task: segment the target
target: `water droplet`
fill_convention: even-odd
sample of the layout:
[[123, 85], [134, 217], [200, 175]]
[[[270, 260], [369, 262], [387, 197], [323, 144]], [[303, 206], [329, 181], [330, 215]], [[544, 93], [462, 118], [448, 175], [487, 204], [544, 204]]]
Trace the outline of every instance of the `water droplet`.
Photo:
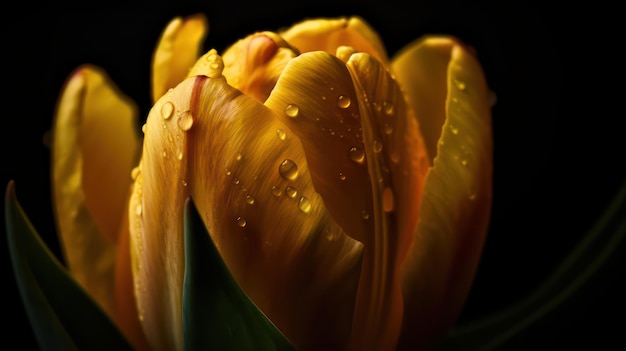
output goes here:
[[229, 176], [233, 173], [227, 168], [225, 168], [224, 170], [227, 176]]
[[167, 157], [167, 154], [164, 148], [162, 152], [162, 156], [163, 158]]
[[288, 104], [285, 108], [284, 113], [289, 117], [293, 118], [297, 117], [299, 113], [299, 109], [297, 105], [293, 104]]
[[276, 132], [279, 139], [284, 141], [286, 138], [286, 133], [281, 129], [277, 129], [277, 131]]
[[326, 239], [329, 241], [333, 241], [335, 237], [333, 233], [329, 230], [327, 230], [326, 235]]
[[283, 178], [288, 180], [292, 180], [296, 179], [298, 175], [298, 171], [297, 166], [295, 162], [289, 159], [286, 159], [280, 164], [279, 169], [279, 173]]
[[237, 185], [241, 182], [240, 181], [239, 179], [235, 177], [234, 179], [233, 177], [233, 182], [236, 186]]
[[186, 131], [190, 130], [194, 123], [193, 116], [191, 112], [192, 111], [186, 111], [180, 114], [177, 122], [178, 126], [182, 131]]
[[161, 112], [162, 118], [166, 120], [170, 118], [173, 115], [174, 107], [173, 103], [169, 101], [166, 101], [161, 107]]
[[356, 147], [352, 147], [349, 151], [349, 157], [351, 160], [360, 164], [363, 164], [365, 159], [365, 153], [361, 149]]
[[385, 212], [389, 212], [393, 211], [394, 207], [394, 197], [393, 192], [390, 187], [386, 187], [383, 191], [383, 209]]
[[362, 219], [366, 220], [369, 219], [370, 215], [368, 211], [364, 210], [363, 211], [362, 209], [361, 214]]
[[297, 195], [297, 190], [292, 186], [287, 186], [285, 189], [285, 194], [291, 198], [295, 198]]
[[466, 84], [464, 82], [455, 79], [454, 81], [457, 88], [458, 89], [462, 91], [464, 91], [466, 88]]
[[340, 170], [339, 175], [339, 179], [343, 181], [346, 180], [346, 177]]
[[140, 172], [140, 168], [137, 166], [138, 167], [134, 167], [131, 171], [131, 178], [132, 180], [136, 180]]
[[271, 192], [275, 197], [279, 197], [281, 195], [281, 191], [279, 187], [275, 185], [274, 184], [271, 188]]
[[142, 214], [142, 205], [140, 204], [139, 203], [136, 207], [136, 208], [135, 212], [137, 216], [141, 216]]
[[178, 160], [182, 160], [183, 158], [183, 153], [181, 152], [179, 152], [178, 156]]
[[461, 164], [464, 166], [467, 166], [468, 162], [466, 159], [462, 159], [464, 160], [461, 160]]
[[247, 222], [245, 218], [241, 217], [237, 217], [236, 222], [238, 226], [243, 228], [244, 227], [247, 225]]
[[182, 184], [185, 188], [188, 184], [188, 183], [184, 178], [182, 181]]
[[458, 128], [454, 127], [456, 126], [450, 125], [450, 129], [452, 133], [452, 134], [457, 135], [459, 131]]
[[298, 204], [299, 209], [304, 213], [308, 214], [311, 213], [312, 207], [312, 206], [308, 198], [304, 196], [303, 196], [301, 197], [300, 198]]
[[252, 196], [248, 195], [246, 197], [246, 202], [251, 205], [254, 204], [255, 200]]
[[337, 103], [338, 107], [343, 109], [348, 108], [351, 104], [351, 100], [348, 96], [340, 95], [338, 98]]
[[393, 131], [393, 126], [387, 123], [385, 123], [384, 126], [384, 133], [388, 135], [390, 135]]
[[378, 140], [374, 140], [373, 143], [373, 151], [376, 153], [378, 153], [382, 151], [383, 146], [382, 142]]
[[147, 130], [147, 124], [144, 123], [141, 128], [142, 133], [145, 134]]
[[236, 156], [236, 160], [239, 161], [242, 159], [242, 156], [239, 152]]
[[391, 116], [394, 112], [394, 105], [385, 102], [384, 105], [384, 111], [387, 116]]
[[219, 63], [216, 62], [212, 62], [209, 66], [211, 69], [216, 70], [220, 67]]
[[215, 61], [217, 58], [217, 54], [215, 53], [211, 53], [205, 57], [209, 61]]
[[398, 152], [393, 152], [392, 154], [391, 152], [390, 158], [393, 163], [398, 163], [400, 160], [400, 154], [399, 156]]

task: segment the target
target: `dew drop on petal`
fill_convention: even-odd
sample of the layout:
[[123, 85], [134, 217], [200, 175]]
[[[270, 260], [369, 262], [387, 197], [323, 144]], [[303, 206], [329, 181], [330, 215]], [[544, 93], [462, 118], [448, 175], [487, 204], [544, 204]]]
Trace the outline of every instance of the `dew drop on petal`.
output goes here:
[[387, 116], [389, 116], [393, 115], [394, 111], [394, 106], [393, 104], [385, 103], [384, 106], [384, 111]]
[[192, 111], [186, 111], [180, 114], [177, 122], [178, 126], [182, 131], [186, 131], [190, 130], [194, 123], [193, 116], [191, 112]]
[[348, 108], [351, 104], [351, 100], [348, 96], [342, 95], [340, 95], [337, 100], [337, 106], [343, 109]]
[[279, 139], [284, 141], [286, 138], [286, 133], [281, 129], [277, 129], [277, 131], [276, 132]]
[[373, 146], [373, 151], [376, 153], [378, 153], [382, 151], [383, 146], [382, 142], [378, 140], [374, 140], [373, 143], [372, 148]]
[[458, 90], [464, 91], [466, 88], [466, 84], [463, 82], [455, 79], [454, 82]]
[[297, 117], [299, 113], [299, 109], [297, 105], [293, 104], [288, 104], [285, 108], [284, 112], [286, 116], [293, 118]]
[[141, 128], [142, 133], [145, 134], [147, 130], [147, 125], [148, 124], [144, 123]]
[[132, 180], [136, 180], [140, 172], [140, 168], [137, 166], [138, 167], [134, 167], [131, 171], [131, 178]]
[[182, 160], [183, 158], [183, 153], [181, 152], [179, 152], [178, 156], [178, 160]]
[[385, 123], [383, 128], [386, 135], [390, 135], [393, 131], [393, 126], [387, 123]]
[[184, 178], [182, 181], [182, 184], [185, 188], [188, 184], [188, 183]]
[[450, 125], [450, 131], [453, 133], [451, 134], [458, 135], [459, 131], [458, 128], [454, 127], [456, 126]]
[[311, 213], [312, 207], [312, 206], [308, 198], [304, 196], [303, 196], [301, 197], [300, 198], [298, 204], [299, 209], [304, 213], [308, 214]]
[[248, 224], [247, 223], [246, 219], [240, 216], [241, 217], [237, 217], [236, 221], [238, 226], [243, 228], [244, 227]]
[[236, 160], [239, 161], [242, 159], [242, 156], [239, 152], [236, 156]]
[[162, 118], [166, 120], [170, 118], [173, 114], [174, 110], [174, 106], [172, 102], [168, 101], [161, 106], [161, 112]]
[[298, 174], [298, 170], [297, 166], [295, 162], [289, 159], [285, 159], [279, 166], [279, 174], [285, 179], [289, 180], [293, 180], [297, 178]]
[[293, 198], [295, 198], [297, 195], [297, 190], [292, 186], [287, 186], [285, 189], [285, 193], [288, 197]]
[[279, 187], [275, 185], [274, 184], [271, 188], [271, 192], [275, 197], [279, 197], [281, 195], [281, 191]]
[[345, 174], [343, 174], [340, 170], [339, 175], [339, 179], [343, 181], [344, 180], [346, 180], [346, 178]]
[[356, 147], [352, 147], [349, 151], [348, 155], [351, 160], [360, 164], [363, 164], [365, 159], [365, 154], [362, 149]]
[[254, 204], [255, 200], [253, 196], [247, 195], [246, 198], [246, 202], [251, 205]]
[[142, 205], [140, 204], [139, 203], [136, 207], [135, 212], [137, 216], [141, 216], [142, 214]]
[[362, 209], [361, 214], [362, 219], [366, 220], [369, 219], [370, 215], [368, 211], [364, 210], [363, 211]]

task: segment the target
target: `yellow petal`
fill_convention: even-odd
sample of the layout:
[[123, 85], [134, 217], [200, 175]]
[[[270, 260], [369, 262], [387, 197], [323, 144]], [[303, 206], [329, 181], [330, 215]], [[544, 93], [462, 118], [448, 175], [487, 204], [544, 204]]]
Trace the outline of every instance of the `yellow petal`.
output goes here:
[[390, 349], [396, 344], [401, 318], [401, 294], [400, 290], [401, 266], [417, 220], [417, 215], [425, 173], [430, 166], [415, 118], [405, 102], [398, 86], [391, 78], [382, 64], [366, 53], [356, 53], [353, 48], [340, 47], [337, 54], [338, 59], [324, 52], [305, 53], [289, 63], [266, 104], [275, 111], [302, 141], [317, 190], [322, 196], [329, 211], [349, 235], [364, 243], [364, 256], [352, 332], [352, 349]]
[[259, 32], [240, 40], [228, 48], [223, 54], [224, 68], [223, 73], [230, 85], [240, 90], [247, 95], [253, 97], [262, 102], [266, 100], [285, 66], [289, 60], [298, 54], [297, 50], [289, 46], [284, 40], [274, 33], [270, 32]]
[[184, 79], [198, 57], [207, 33], [208, 24], [206, 18], [203, 14], [198, 14], [184, 18], [177, 17], [170, 21], [161, 36], [158, 43], [153, 56], [152, 69], [152, 94], [153, 102], [157, 100], [169, 89], [175, 86]]
[[228, 267], [246, 293], [299, 349], [310, 350], [326, 347], [342, 350], [349, 329], [358, 274], [361, 246], [346, 236], [330, 218], [312, 184], [302, 147], [298, 139], [272, 112], [254, 99], [227, 85], [223, 79], [191, 77], [162, 97], [152, 109], [148, 118], [141, 169], [135, 184], [135, 193], [129, 211], [131, 222], [131, 240], [139, 303], [145, 330], [152, 345], [169, 350], [182, 348], [180, 317], [181, 284], [183, 275], [182, 216], [184, 200], [191, 195]]
[[138, 156], [139, 144], [137, 129], [137, 109], [132, 101], [122, 95], [101, 69], [93, 66], [84, 66], [77, 69], [67, 81], [58, 104], [53, 128], [52, 151], [52, 182], [54, 206], [58, 229], [65, 258], [72, 275], [108, 313], [112, 316], [114, 269], [117, 241], [131, 182], [130, 172]]
[[[488, 90], [483, 71], [477, 59], [456, 40], [448, 37], [430, 37], [414, 43], [393, 62], [392, 66], [410, 101], [416, 106], [420, 122], [433, 118], [443, 125], [438, 134], [429, 135], [431, 143], [436, 140], [437, 152], [433, 166], [427, 176], [420, 213], [420, 218], [413, 244], [407, 258], [403, 287], [405, 311], [399, 349], [414, 349], [431, 345], [451, 327], [460, 312], [474, 277], [488, 227], [492, 198], [492, 138], [491, 115], [488, 99]], [[420, 85], [430, 89], [419, 89]], [[434, 126], [431, 133], [436, 133]]]
[[302, 52], [316, 51], [321, 50], [333, 54], [339, 46], [348, 46], [353, 48], [357, 51], [367, 53], [373, 56], [380, 61], [386, 63], [388, 60], [385, 48], [379, 36], [368, 23], [358, 16], [353, 16], [348, 18], [344, 17], [340, 18], [316, 19], [306, 20], [296, 24], [284, 31], [277, 33], [281, 36], [291, 45]]

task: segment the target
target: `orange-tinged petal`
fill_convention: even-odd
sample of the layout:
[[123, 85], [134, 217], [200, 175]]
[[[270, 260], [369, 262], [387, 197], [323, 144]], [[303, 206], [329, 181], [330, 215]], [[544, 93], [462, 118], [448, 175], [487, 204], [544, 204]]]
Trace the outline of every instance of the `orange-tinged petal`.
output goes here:
[[203, 14], [196, 14], [185, 18], [177, 17], [171, 20], [161, 35], [153, 56], [152, 67], [152, 95], [153, 101], [158, 100], [168, 89], [172, 88], [182, 81], [187, 75], [190, 69], [199, 57], [208, 28], [208, 24], [206, 18]]
[[277, 33], [282, 37], [291, 45], [303, 53], [305, 52], [322, 50], [334, 55], [336, 49], [341, 46], [348, 46], [353, 48], [357, 51], [367, 53], [373, 56], [380, 61], [386, 64], [388, 60], [385, 48], [379, 36], [368, 23], [358, 16], [321, 19], [310, 19], [297, 23], [284, 31]]
[[230, 85], [240, 90], [247, 95], [253, 97], [262, 102], [266, 100], [274, 86], [278, 78], [288, 61], [298, 54], [297, 50], [287, 44], [284, 40], [274, 33], [270, 32], [259, 32], [238, 41], [227, 49], [223, 55], [224, 69], [223, 73]]
[[417, 221], [417, 215], [425, 174], [430, 165], [418, 128], [417, 121], [403, 99], [402, 93], [382, 64], [366, 53], [356, 53], [353, 48], [339, 47], [336, 57], [321, 51], [303, 54], [289, 63], [266, 104], [275, 111], [302, 141], [317, 190], [322, 196], [329, 211], [349, 235], [364, 243], [364, 256], [352, 330], [352, 349], [390, 349], [394, 347], [400, 328], [402, 308], [400, 285], [401, 267]]
[[113, 304], [114, 268], [119, 231], [125, 214], [124, 208], [131, 182], [130, 172], [138, 156], [139, 138], [136, 130], [137, 110], [133, 102], [121, 94], [109, 79], [105, 72], [96, 67], [87, 65], [78, 68], [68, 80], [61, 95], [54, 120], [52, 144], [52, 183], [54, 206], [59, 234], [66, 262], [71, 273], [81, 286], [112, 316]]
[[332, 221], [314, 189], [300, 141], [272, 112], [255, 99], [226, 84], [225, 80], [198, 76], [186, 80], [159, 100], [152, 109], [148, 118], [141, 169], [129, 211], [131, 222], [131, 240], [139, 306], [143, 318], [144, 328], [152, 345], [169, 350], [181, 348], [180, 304], [183, 272], [182, 214], [185, 197], [191, 195], [228, 267], [246, 293], [299, 349], [312, 350], [321, 348], [343, 349], [350, 326], [362, 246], [346, 236], [338, 225]]
[[[433, 166], [427, 175], [418, 224], [413, 244], [407, 258], [403, 287], [405, 311], [399, 349], [412, 350], [416, 348], [430, 346], [452, 325], [459, 314], [471, 285], [482, 249], [488, 226], [492, 199], [492, 132], [488, 90], [483, 71], [476, 57], [452, 37], [430, 37], [413, 44], [393, 62], [392, 67], [411, 102], [425, 104], [434, 102], [434, 106], [416, 106], [420, 122], [432, 118], [443, 125], [438, 135], [429, 135], [430, 140], [440, 140], [436, 143], [437, 151]], [[420, 86], [431, 87], [429, 91]], [[441, 97], [446, 104], [439, 103]], [[431, 133], [436, 133], [434, 126]]]

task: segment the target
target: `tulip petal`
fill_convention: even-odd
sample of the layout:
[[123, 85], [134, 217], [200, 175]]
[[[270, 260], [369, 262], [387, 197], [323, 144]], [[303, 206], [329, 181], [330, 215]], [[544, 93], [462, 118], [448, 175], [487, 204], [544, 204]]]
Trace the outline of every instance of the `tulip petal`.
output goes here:
[[388, 61], [387, 55], [382, 41], [379, 36], [367, 22], [358, 16], [354, 16], [347, 18], [313, 19], [300, 22], [285, 30], [277, 33], [282, 37], [291, 45], [303, 53], [305, 52], [322, 50], [334, 55], [336, 48], [342, 46], [348, 46], [353, 48], [357, 51], [367, 53], [373, 56], [378, 60], [386, 64]]
[[140, 313], [143, 317], [144, 328], [152, 345], [172, 350], [181, 348], [181, 294], [183, 274], [183, 211], [185, 198], [191, 195], [213, 239], [229, 269], [244, 291], [299, 349], [343, 348], [350, 324], [359, 268], [361, 245], [346, 236], [330, 218], [313, 186], [300, 142], [273, 112], [254, 99], [227, 85], [224, 80], [199, 76], [187, 79], [159, 100], [149, 113], [144, 144], [144, 152], [129, 211], [131, 223], [131, 241]]
[[[425, 174], [430, 165], [415, 118], [406, 104], [398, 86], [389, 75], [381, 63], [366, 53], [356, 53], [353, 48], [340, 47], [337, 54], [340, 59], [323, 52], [305, 53], [289, 63], [266, 104], [280, 114], [283, 121], [301, 138], [317, 190], [322, 196], [329, 211], [349, 235], [364, 243], [364, 257], [354, 318], [352, 348], [389, 349], [395, 344], [401, 318], [400, 268], [417, 221], [417, 215]], [[294, 105], [298, 108], [297, 116], [290, 112]], [[385, 328], [379, 327], [381, 319]]]
[[[427, 176], [420, 213], [420, 217], [413, 244], [407, 257], [403, 286], [405, 311], [399, 349], [411, 350], [432, 345], [454, 322], [460, 312], [474, 277], [488, 227], [492, 198], [492, 132], [488, 90], [483, 71], [477, 59], [456, 40], [448, 37], [430, 37], [412, 44], [391, 64], [408, 96], [408, 101], [414, 102], [420, 123], [431, 118], [442, 124], [439, 135], [429, 134], [430, 142], [436, 139], [437, 151], [433, 166]], [[416, 106], [434, 101], [434, 106]], [[444, 97], [445, 105], [436, 103]], [[419, 89], [420, 85], [431, 89]]]
[[58, 104], [53, 128], [52, 151], [52, 185], [57, 224], [66, 263], [73, 276], [112, 317], [115, 256], [118, 237], [130, 186], [130, 171], [138, 156], [139, 142], [136, 127], [137, 109], [131, 101], [120, 93], [101, 69], [93, 66], [81, 66], [67, 81]]
[[280, 37], [274, 33], [265, 31], [253, 34], [237, 42], [228, 48], [223, 54], [224, 68], [223, 73], [230, 85], [240, 90], [247, 95], [251, 96], [262, 102], [266, 100], [288, 61], [298, 54], [297, 50], [290, 46]]
[[171, 20], [161, 35], [153, 56], [152, 67], [152, 94], [153, 102], [157, 100], [169, 89], [174, 87], [186, 77], [190, 69], [199, 57], [203, 42], [207, 34], [208, 26], [206, 18], [203, 14], [196, 14], [185, 18], [177, 17]]

